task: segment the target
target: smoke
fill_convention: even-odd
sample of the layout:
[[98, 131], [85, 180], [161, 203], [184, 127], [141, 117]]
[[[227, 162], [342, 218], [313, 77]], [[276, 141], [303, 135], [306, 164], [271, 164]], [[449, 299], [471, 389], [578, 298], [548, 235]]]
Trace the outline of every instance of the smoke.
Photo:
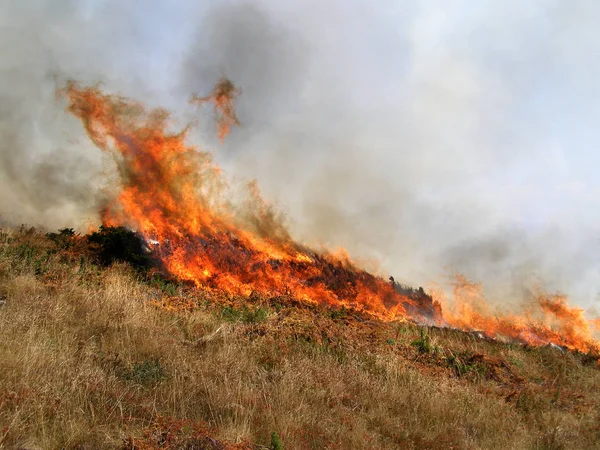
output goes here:
[[[153, 99], [146, 77], [152, 67], [144, 50], [154, 43], [145, 39], [144, 29], [136, 23], [135, 8], [122, 6], [116, 1], [99, 3], [70, 0], [52, 1], [37, 0], [25, 2], [4, 2], [0, 9], [0, 47], [3, 57], [0, 64], [0, 216], [5, 223], [41, 225], [51, 228], [66, 226], [81, 228], [97, 219], [98, 204], [103, 201], [103, 173], [112, 170], [84, 136], [79, 123], [65, 113], [63, 104], [56, 100], [56, 91], [70, 77], [91, 84], [102, 82], [107, 88]], [[161, 71], [153, 71], [159, 80]]]
[[[85, 83], [103, 82], [108, 89], [176, 110], [184, 119], [201, 114], [200, 129], [193, 139], [216, 151], [217, 161], [237, 178], [256, 178], [264, 196], [285, 212], [292, 235], [308, 243], [346, 247], [357, 258], [380, 261], [380, 272], [410, 284], [423, 284], [457, 270], [484, 284], [494, 300], [523, 299], [531, 285], [540, 282], [572, 294], [578, 304], [588, 307], [597, 301], [599, 240], [597, 226], [600, 203], [600, 183], [596, 177], [599, 103], [600, 46], [596, 28], [600, 7], [590, 1], [546, 2], [447, 2], [380, 1], [374, 7], [358, 1], [301, 1], [231, 0], [191, 5], [185, 2], [49, 1], [7, 2], [1, 7], [0, 118], [0, 218], [20, 222], [75, 226], [93, 215], [102, 199], [103, 159], [83, 137], [79, 124], [63, 113], [64, 106], [54, 98], [55, 89], [70, 77]], [[243, 91], [237, 100], [238, 126], [222, 146], [215, 136], [211, 111], [187, 105], [190, 94], [207, 95], [224, 74]]]
[[524, 301], [536, 284], [573, 293], [577, 303], [588, 306], [597, 300], [599, 238], [596, 223], [600, 204], [599, 183], [586, 165], [599, 161], [587, 153], [599, 137], [593, 126], [594, 107], [586, 106], [586, 97], [600, 94], [594, 79], [600, 69], [594, 20], [600, 17], [600, 8], [589, 2], [575, 2], [569, 7], [556, 3], [484, 2], [476, 8], [466, 2], [381, 2], [369, 9], [357, 1], [339, 2], [294, 1], [279, 5], [257, 0], [249, 2], [221, 2], [206, 12], [183, 66], [181, 92], [205, 90], [224, 72], [240, 87], [239, 118], [242, 123], [220, 154], [221, 162], [237, 173], [257, 178], [266, 196], [285, 208], [293, 234], [311, 243], [347, 247], [354, 256], [381, 261], [380, 269], [408, 283], [426, 283], [458, 270], [483, 283], [493, 300], [509, 303]]

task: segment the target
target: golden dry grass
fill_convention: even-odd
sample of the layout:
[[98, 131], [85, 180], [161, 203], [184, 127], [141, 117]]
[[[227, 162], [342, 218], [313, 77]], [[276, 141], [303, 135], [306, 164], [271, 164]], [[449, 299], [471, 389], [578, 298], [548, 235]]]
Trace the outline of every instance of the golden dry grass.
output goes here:
[[[0, 448], [235, 448], [268, 448], [273, 431], [279, 435], [286, 449], [382, 449], [389, 448], [524, 449], [599, 448], [600, 439], [600, 371], [596, 362], [551, 348], [534, 349], [482, 340], [459, 331], [430, 329], [421, 337], [421, 329], [411, 324], [383, 324], [352, 312], [306, 306], [289, 299], [216, 299], [180, 286], [168, 292], [144, 280], [125, 264], [99, 269], [84, 251], [59, 248], [42, 234], [26, 230], [0, 232]], [[413, 343], [426, 336], [430, 348], [421, 351]]]

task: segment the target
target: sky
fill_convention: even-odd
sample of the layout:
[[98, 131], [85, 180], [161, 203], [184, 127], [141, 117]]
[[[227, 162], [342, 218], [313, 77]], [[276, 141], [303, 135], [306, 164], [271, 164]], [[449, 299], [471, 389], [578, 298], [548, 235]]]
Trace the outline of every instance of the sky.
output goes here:
[[[600, 118], [600, 3], [590, 0], [517, 2], [482, 0], [410, 1], [224, 0], [217, 1], [15, 0], [0, 4], [0, 176], [0, 219], [7, 223], [80, 227], [97, 219], [97, 206], [103, 197], [107, 163], [56, 98], [55, 89], [71, 78], [90, 84], [101, 82], [105, 89], [172, 110], [182, 122], [202, 118], [192, 137], [195, 144], [214, 150], [216, 159], [234, 179], [257, 179], [265, 197], [278, 206], [294, 236], [306, 243], [331, 248], [344, 247], [364, 264], [413, 286], [443, 280], [456, 270], [485, 285], [490, 298], [500, 305], [519, 302], [534, 282], [569, 293], [576, 304], [593, 309], [599, 306], [600, 259], [600, 178], [595, 174], [599, 165]], [[215, 138], [211, 112], [194, 110], [187, 102], [192, 93], [205, 94], [223, 74], [242, 89], [237, 108], [241, 124], [222, 146]]]

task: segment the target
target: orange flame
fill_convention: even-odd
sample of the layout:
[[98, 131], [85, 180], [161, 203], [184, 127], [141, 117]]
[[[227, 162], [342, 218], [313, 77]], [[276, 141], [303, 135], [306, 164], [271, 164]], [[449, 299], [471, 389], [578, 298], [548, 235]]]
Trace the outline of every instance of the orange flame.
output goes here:
[[[179, 278], [193, 281], [199, 288], [221, 290], [233, 295], [249, 295], [254, 292], [272, 296], [289, 294], [303, 300], [364, 310], [388, 319], [405, 317], [408, 311], [417, 318], [432, 317], [435, 313], [431, 306], [397, 293], [393, 285], [333, 255], [317, 253], [294, 242], [276, 216], [272, 208], [261, 199], [256, 182], [249, 185], [250, 198], [241, 214], [221, 199], [224, 187], [219, 169], [213, 162], [210, 154], [185, 144], [187, 129], [177, 133], [168, 133], [169, 115], [163, 110], [147, 111], [138, 103], [116, 96], [103, 94], [98, 88], [81, 88], [71, 81], [63, 91], [69, 101], [68, 110], [81, 119], [88, 134], [97, 147], [117, 157], [123, 185], [116, 202], [105, 209], [103, 219], [104, 225], [124, 225], [141, 232], [145, 237], [159, 242], [156, 253], [168, 271]], [[233, 88], [220, 86], [210, 97], [228, 118], [232, 110], [228, 101]], [[235, 119], [226, 119], [223, 134]]]
[[595, 320], [586, 319], [583, 309], [568, 306], [566, 296], [559, 294], [551, 295], [538, 290], [528, 311], [521, 315], [507, 314], [491, 311], [484, 295], [482, 285], [469, 282], [463, 275], [456, 275], [453, 285], [453, 302], [449, 302], [438, 289], [434, 296], [444, 306], [444, 320], [446, 324], [463, 330], [475, 330], [480, 331], [493, 338], [505, 337], [533, 345], [544, 345], [549, 343], [584, 352], [599, 351], [600, 347], [594, 336]]
[[219, 130], [218, 136], [222, 142], [230, 132], [232, 125], [240, 125], [235, 112], [235, 99], [241, 92], [237, 89], [231, 81], [226, 78], [221, 78], [209, 96], [203, 97], [199, 97], [194, 94], [189, 102], [200, 104], [213, 102]]
[[[386, 320], [404, 318], [469, 330], [481, 330], [491, 337], [505, 337], [536, 345], [552, 343], [581, 351], [598, 351], [599, 347], [593, 336], [592, 328], [599, 328], [600, 323], [587, 320], [581, 309], [569, 307], [564, 296], [537, 295], [536, 310], [520, 316], [497, 314], [490, 310], [480, 285], [469, 283], [463, 276], [457, 276], [454, 286], [454, 301], [450, 302], [439, 292], [433, 291], [433, 298], [422, 291], [407, 290], [393, 281], [388, 282], [357, 267], [343, 250], [337, 255], [316, 252], [294, 242], [272, 208], [261, 197], [256, 182], [250, 183], [248, 201], [239, 208], [223, 200], [226, 186], [210, 153], [185, 144], [188, 127], [177, 133], [168, 132], [170, 114], [163, 110], [146, 110], [142, 104], [120, 96], [104, 94], [98, 87], [82, 88], [70, 81], [61, 92], [69, 101], [68, 110], [81, 120], [91, 140], [102, 150], [113, 155], [118, 163], [122, 184], [120, 195], [103, 210], [102, 219], [105, 225], [123, 225], [138, 231], [148, 239], [159, 242], [154, 252], [169, 272], [180, 279], [192, 281], [199, 289], [216, 290], [233, 295], [263, 294], [268, 296], [291, 295], [303, 301], [349, 307], [368, 312]], [[221, 80], [209, 97], [192, 97], [192, 102], [213, 102], [219, 121], [219, 137], [224, 140], [232, 125], [238, 124], [234, 109], [234, 99], [240, 92], [227, 80]]]

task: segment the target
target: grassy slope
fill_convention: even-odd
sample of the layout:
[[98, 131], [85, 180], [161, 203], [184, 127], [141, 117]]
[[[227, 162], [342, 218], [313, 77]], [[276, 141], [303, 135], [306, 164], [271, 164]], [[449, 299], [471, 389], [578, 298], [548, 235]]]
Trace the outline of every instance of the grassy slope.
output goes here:
[[268, 448], [275, 431], [287, 448], [501, 448], [522, 449], [598, 448], [600, 440], [600, 369], [592, 359], [551, 348], [536, 349], [482, 340], [469, 334], [450, 330], [420, 328], [408, 323], [380, 323], [357, 313], [302, 305], [289, 298], [220, 299], [168, 283], [150, 283], [123, 264], [101, 270], [83, 248], [63, 248], [37, 232], [23, 230], [0, 232], [0, 448]]

